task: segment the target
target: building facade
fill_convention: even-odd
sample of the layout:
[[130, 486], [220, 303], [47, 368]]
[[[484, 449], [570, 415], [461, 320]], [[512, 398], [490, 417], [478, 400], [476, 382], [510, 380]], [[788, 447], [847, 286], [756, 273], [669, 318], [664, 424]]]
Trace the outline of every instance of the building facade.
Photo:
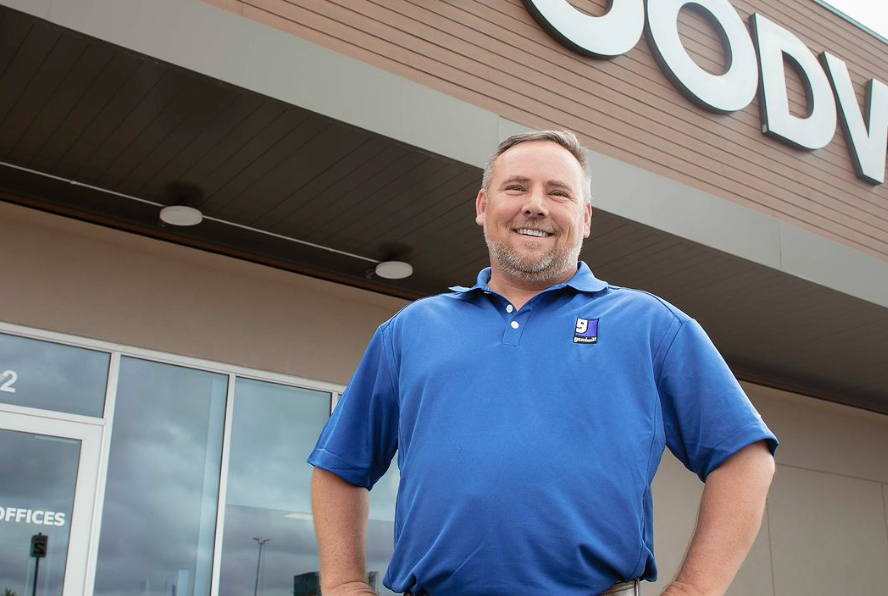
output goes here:
[[[374, 329], [410, 300], [471, 281], [487, 256], [472, 210], [485, 158], [501, 138], [531, 128], [572, 128], [588, 148], [593, 171], [593, 229], [582, 256], [603, 280], [654, 291], [701, 321], [782, 443], [762, 531], [729, 594], [816, 595], [851, 590], [884, 592], [888, 553], [888, 385], [883, 346], [888, 338], [888, 193], [884, 181], [888, 101], [887, 43], [813, 0], [666, 2], [543, 1], [87, 0], [0, 0], [0, 119], [0, 454], [0, 590], [47, 595], [315, 594], [317, 566], [305, 459]], [[655, 537], [661, 587], [676, 572], [691, 533], [702, 484], [668, 456], [655, 479]], [[398, 470], [392, 469], [371, 492], [367, 569], [377, 588], [391, 550]], [[161, 207], [197, 206], [205, 220], [187, 229], [159, 221]], [[409, 261], [415, 273], [403, 281], [380, 278], [373, 267], [389, 260]]]

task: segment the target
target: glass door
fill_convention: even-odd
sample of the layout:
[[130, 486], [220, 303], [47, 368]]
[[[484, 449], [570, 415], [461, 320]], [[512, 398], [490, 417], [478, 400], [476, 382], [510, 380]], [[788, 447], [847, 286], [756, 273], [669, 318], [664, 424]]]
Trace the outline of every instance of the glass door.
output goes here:
[[103, 427], [99, 425], [48, 418], [0, 410], [0, 596], [84, 596]]

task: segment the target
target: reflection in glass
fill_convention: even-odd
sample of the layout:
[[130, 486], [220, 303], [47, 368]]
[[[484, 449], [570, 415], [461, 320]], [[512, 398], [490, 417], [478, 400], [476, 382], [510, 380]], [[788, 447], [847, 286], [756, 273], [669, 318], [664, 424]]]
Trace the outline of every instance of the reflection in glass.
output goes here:
[[0, 533], [0, 595], [9, 590], [21, 596], [32, 595], [35, 570], [34, 559], [30, 557], [31, 536], [41, 533], [49, 537], [47, 556], [40, 561], [37, 588], [37, 594], [41, 596], [60, 596], [62, 592], [71, 518], [80, 453], [80, 441], [0, 429]]
[[[235, 386], [220, 584], [220, 596], [292, 596], [295, 590], [306, 596], [312, 592], [313, 575], [318, 569], [317, 551], [310, 510], [310, 477], [312, 468], [305, 461], [329, 415], [331, 394], [272, 383], [238, 378]], [[262, 547], [261, 563], [259, 559], [260, 540], [267, 540]]]
[[103, 413], [105, 393], [110, 357], [107, 353], [0, 333], [0, 402], [10, 404], [88, 416], [101, 417]]
[[127, 357], [122, 358], [113, 426], [95, 589], [97, 596], [209, 596], [226, 396], [228, 376]]

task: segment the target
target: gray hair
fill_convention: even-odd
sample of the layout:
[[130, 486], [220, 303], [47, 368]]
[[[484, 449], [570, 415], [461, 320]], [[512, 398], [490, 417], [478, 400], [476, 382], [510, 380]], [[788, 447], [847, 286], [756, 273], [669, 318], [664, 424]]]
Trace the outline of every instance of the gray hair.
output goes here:
[[496, 160], [504, 153], [516, 145], [527, 142], [542, 141], [554, 142], [568, 150], [576, 159], [582, 168], [583, 176], [583, 194], [587, 203], [591, 203], [591, 179], [588, 162], [586, 158], [585, 150], [573, 132], [568, 131], [544, 130], [516, 134], [509, 137], [500, 143], [495, 151], [488, 159], [483, 174], [482, 187], [486, 194], [488, 192]]

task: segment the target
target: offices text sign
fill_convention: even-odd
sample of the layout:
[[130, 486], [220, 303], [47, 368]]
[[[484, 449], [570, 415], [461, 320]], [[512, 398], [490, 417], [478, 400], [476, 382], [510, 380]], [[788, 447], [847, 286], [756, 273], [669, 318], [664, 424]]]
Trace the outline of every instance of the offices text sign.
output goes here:
[[52, 526], [65, 526], [67, 514], [63, 512], [57, 512], [41, 510], [36, 510], [28, 508], [6, 507], [0, 506], [0, 522], [17, 523]]
[[[865, 116], [858, 104], [845, 62], [828, 52], [823, 52], [818, 59], [795, 34], [757, 13], [749, 18], [749, 31], [729, 0], [613, 0], [607, 13], [597, 18], [580, 12], [566, 0], [522, 0], [529, 12], [548, 33], [565, 46], [581, 54], [604, 58], [620, 55], [632, 49], [645, 31], [648, 43], [662, 70], [677, 89], [693, 102], [711, 111], [727, 113], [743, 109], [759, 94], [762, 132], [799, 149], [812, 150], [824, 147], [831, 141], [840, 122], [857, 176], [874, 184], [882, 184], [885, 178], [886, 152], [888, 145], [888, 86], [873, 77], [867, 84]], [[720, 35], [728, 65], [724, 73], [714, 74], [698, 66], [683, 47], [678, 30], [678, 17], [682, 8], [691, 5], [698, 8]], [[784, 58], [794, 63], [805, 86], [809, 112], [803, 118], [790, 113], [784, 69]]]

